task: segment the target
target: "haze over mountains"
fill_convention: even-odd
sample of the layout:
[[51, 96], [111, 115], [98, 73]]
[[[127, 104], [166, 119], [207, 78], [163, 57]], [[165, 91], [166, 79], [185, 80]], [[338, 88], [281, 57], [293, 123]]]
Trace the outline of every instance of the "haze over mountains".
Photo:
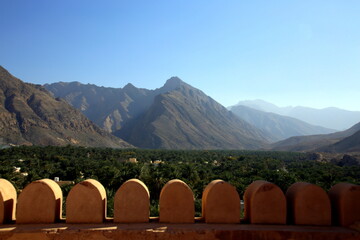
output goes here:
[[[248, 121], [259, 128], [270, 132], [274, 135], [281, 137], [286, 137], [285, 132], [287, 130], [288, 138], [282, 140], [272, 144], [267, 148], [272, 150], [291, 151], [309, 151], [332, 152], [358, 152], [360, 149], [360, 112], [343, 110], [344, 109], [332, 108], [318, 109], [303, 107], [288, 107], [280, 108], [273, 104], [260, 100], [255, 100], [251, 101], [240, 101], [236, 106], [228, 107], [242, 118]], [[350, 127], [342, 131], [337, 131], [330, 129], [311, 125], [305, 122], [307, 120], [310, 122], [321, 124], [324, 126], [332, 126], [338, 128], [343, 128], [351, 124]], [[299, 118], [291, 117], [287, 116], [296, 116]], [[297, 120], [302, 118], [303, 121]]]
[[317, 109], [306, 107], [299, 106], [295, 107], [279, 107], [271, 103], [261, 100], [248, 100], [246, 101], [240, 101], [236, 106], [240, 105], [250, 107], [262, 111], [275, 113], [281, 115], [295, 118], [314, 125], [321, 126], [326, 128], [333, 129], [340, 131], [345, 130], [351, 127], [360, 121], [360, 111], [350, 111], [333, 107], [330, 107], [322, 109]]
[[240, 118], [262, 130], [273, 137], [277, 141], [283, 140], [290, 137], [317, 134], [325, 134], [335, 132], [335, 130], [329, 129], [323, 127], [312, 125], [303, 121], [291, 117], [283, 116], [279, 114], [257, 110], [250, 107], [245, 106], [241, 105], [237, 105], [229, 108], [230, 110], [236, 114]]
[[347, 130], [333, 133], [334, 130], [320, 126], [316, 126], [294, 118], [260, 110], [241, 105], [232, 106], [230, 111], [198, 89], [195, 88], [176, 77], [171, 78], [160, 88], [153, 90], [138, 88], [129, 83], [123, 88], [108, 88], [76, 82], [46, 84], [44, 87], [25, 83], [9, 74], [4, 68], [0, 68], [0, 95], [1, 101], [0, 110], [0, 145], [5, 144], [65, 145], [70, 144], [85, 146], [114, 147], [129, 147], [179, 149], [268, 149], [292, 151], [321, 151], [336, 152], [359, 151], [360, 117], [355, 125]]

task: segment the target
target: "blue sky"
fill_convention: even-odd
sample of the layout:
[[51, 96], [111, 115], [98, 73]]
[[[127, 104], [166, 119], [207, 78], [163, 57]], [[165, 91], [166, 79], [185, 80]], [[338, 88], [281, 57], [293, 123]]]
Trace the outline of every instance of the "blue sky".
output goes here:
[[124, 87], [129, 81], [136, 86], [151, 89], [160, 88], [169, 77], [176, 76], [207, 94], [225, 106], [236, 104], [239, 100], [262, 99], [281, 106], [298, 105], [320, 108], [332, 106], [352, 110], [360, 110], [360, 1], [304, 0], [295, 1], [282, 0], [264, 1], [216, 0], [163, 0], [155, 1], [119, 0], [115, 1], [69, 0], [54, 1], [44, 0], [0, 0], [0, 64], [16, 76], [25, 81], [40, 84], [62, 81], [76, 81], [111, 87]]

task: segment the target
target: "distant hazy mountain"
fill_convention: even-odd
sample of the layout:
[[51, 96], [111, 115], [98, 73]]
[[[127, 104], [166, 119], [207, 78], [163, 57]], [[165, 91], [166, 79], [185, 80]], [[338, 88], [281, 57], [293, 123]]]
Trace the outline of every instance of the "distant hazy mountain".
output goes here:
[[295, 107], [277, 107], [276, 105], [266, 102], [262, 100], [253, 100], [249, 101], [241, 101], [236, 105], [242, 105], [257, 109], [262, 111], [276, 113], [282, 115], [292, 117], [304, 121], [313, 125], [320, 126], [331, 129], [342, 130], [349, 128], [360, 121], [360, 111], [350, 111], [336, 108], [332, 107], [321, 109], [317, 109], [299, 106]]
[[265, 112], [270, 112], [282, 115], [288, 115], [288, 111], [289, 113], [292, 108], [293, 107], [279, 107], [271, 103], [267, 102], [263, 100], [258, 99], [256, 100], [246, 100], [238, 102], [239, 103], [233, 106], [245, 106]]
[[231, 111], [235, 113], [238, 117], [242, 119], [273, 136], [277, 142], [278, 141], [294, 136], [298, 136], [318, 134], [325, 134], [335, 132], [334, 130], [312, 125], [300, 120], [294, 118], [281, 115], [270, 112], [266, 112], [258, 110], [242, 105], [237, 105], [230, 108]]
[[0, 66], [0, 144], [33, 145], [65, 145], [69, 144], [85, 146], [108, 147], [130, 147], [131, 145], [109, 134], [102, 130], [85, 117], [82, 113], [72, 107], [64, 101], [59, 99], [54, 99], [45, 89], [40, 86], [25, 83], [11, 75], [7, 70]]
[[[293, 151], [334, 151], [338, 150], [342, 152], [346, 152], [346, 148], [350, 149], [352, 148], [356, 148], [356, 141], [350, 142], [354, 140], [358, 137], [357, 132], [360, 131], [360, 122], [355, 125], [347, 130], [329, 134], [315, 135], [308, 136], [292, 137], [276, 143], [271, 146], [272, 150]], [[340, 144], [340, 146], [336, 147], [336, 144]], [[352, 134], [356, 137], [351, 138]], [[345, 142], [341, 144], [342, 140]]]
[[56, 96], [65, 98], [70, 103], [84, 112], [88, 117], [101, 126], [136, 146], [146, 148], [194, 149], [254, 149], [263, 147], [271, 138], [263, 132], [237, 117], [232, 113], [199, 90], [194, 88], [174, 76], [167, 81], [163, 87], [153, 90], [139, 89], [129, 84], [122, 89], [104, 88], [91, 85], [84, 85], [77, 83], [59, 83], [44, 86]]

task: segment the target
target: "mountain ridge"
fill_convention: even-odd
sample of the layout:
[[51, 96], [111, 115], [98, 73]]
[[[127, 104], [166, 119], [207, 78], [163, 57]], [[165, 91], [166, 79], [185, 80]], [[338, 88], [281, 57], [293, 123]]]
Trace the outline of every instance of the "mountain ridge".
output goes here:
[[333, 145], [356, 133], [356, 132], [360, 131], [360, 122], [350, 128], [344, 131], [334, 132], [336, 133], [318, 135], [304, 136], [298, 136], [289, 138], [275, 143], [271, 145], [271, 150], [290, 151], [328, 151], [331, 147]]
[[0, 65], [0, 130], [1, 144], [30, 145], [65, 145], [70, 144], [82, 146], [124, 147], [128, 147], [132, 146], [124, 141], [106, 133], [90, 121], [80, 112], [69, 105], [64, 101], [60, 99], [54, 99], [49, 92], [39, 85], [25, 83], [13, 76], [4, 68]]
[[319, 126], [315, 126], [294, 118], [270, 112], [266, 112], [255, 109], [242, 105], [237, 105], [230, 108], [231, 111], [235, 113], [238, 117], [242, 119], [273, 136], [278, 141], [283, 140], [290, 137], [297, 136], [332, 133], [336, 131], [331, 129], [327, 129]]
[[[99, 125], [118, 136], [137, 146], [148, 148], [184, 148], [189, 149], [202, 148], [216, 149], [223, 148], [232, 148], [263, 147], [271, 137], [235, 116], [225, 108], [200, 90], [195, 88], [176, 77], [170, 77], [163, 86], [154, 90], [140, 89], [130, 84], [116, 90], [106, 89], [105, 97], [101, 98], [96, 93], [96, 88], [88, 95], [80, 91], [79, 87], [58, 92], [52, 89], [58, 90], [65, 85], [54, 84], [45, 86], [57, 97], [63, 97], [71, 104], [79, 109], [84, 102], [88, 103], [87, 108], [82, 112]], [[99, 102], [103, 99], [112, 97], [114, 101], [104, 104], [110, 109], [97, 110]], [[96, 119], [89, 114], [91, 109], [98, 114], [105, 111], [102, 117]], [[89, 97], [93, 99], [94, 103], [90, 102]], [[111, 91], [116, 91], [115, 97]], [[118, 114], [116, 120], [114, 112]], [[230, 138], [225, 137], [225, 132]]]
[[[329, 151], [340, 151], [340, 148], [357, 149], [350, 143], [358, 140], [358, 124], [345, 131], [327, 134], [293, 137], [268, 145], [276, 140], [276, 134], [268, 129], [275, 125], [283, 135], [286, 127], [274, 124], [263, 128], [246, 120], [246, 114], [250, 115], [249, 111], [241, 116], [237, 116], [225, 108], [200, 90], [193, 87], [177, 77], [170, 77], [162, 87], [152, 90], [136, 87], [129, 82], [122, 88], [100, 87], [93, 84], [83, 84], [79, 82], [60, 82], [42, 86], [15, 81], [8, 83], [0, 82], [0, 86], [3, 90], [1, 96], [3, 104], [0, 116], [1, 142], [10, 140], [22, 144], [66, 144], [77, 144], [90, 145], [85, 141], [91, 139], [93, 145], [102, 146], [100, 142], [96, 140], [100, 134], [106, 144], [113, 146], [133, 146], [109, 134], [124, 138], [134, 145], [147, 148], [190, 149], [266, 149], [300, 151], [310, 151], [322, 149]], [[297, 126], [299, 122], [288, 117], [282, 118], [287, 120], [286, 125], [292, 121], [293, 126], [298, 127], [303, 131], [315, 131], [310, 129], [314, 126]], [[258, 120], [266, 123], [266, 119], [275, 120], [280, 116], [272, 114], [267, 114], [267, 118], [262, 115]], [[9, 73], [4, 69], [0, 68], [1, 77]], [[45, 136], [40, 143], [36, 141], [41, 134]], [[86, 134], [95, 134], [90, 138]], [[80, 111], [73, 109], [68, 103]], [[253, 110], [257, 114], [265, 114], [257, 112]], [[100, 129], [105, 129], [107, 133]], [[85, 114], [91, 121], [84, 116]]]
[[[251, 125], [239, 119], [224, 107], [211, 98], [207, 96], [200, 90], [194, 88], [187, 84], [183, 84], [173, 90], [156, 96], [155, 100], [151, 107], [131, 126], [114, 134], [127, 140], [134, 145], [147, 148], [167, 148], [176, 149], [180, 148], [193, 149], [224, 149], [245, 148], [254, 149], [262, 146], [267, 142], [265, 134], [251, 126]], [[141, 137], [145, 133], [149, 138]]]
[[79, 109], [99, 126], [111, 133], [120, 129], [127, 121], [137, 117], [150, 106], [153, 101], [155, 96], [161, 93], [166, 92], [187, 84], [177, 77], [172, 77], [165, 83], [163, 87], [154, 90], [150, 90], [143, 88], [138, 88], [129, 82], [122, 88], [101, 87], [91, 84], [83, 84], [76, 82], [63, 82], [50, 84], [46, 84], [43, 86], [56, 97], [62, 98], [76, 108]]
[[331, 152], [337, 152], [335, 153], [341, 152], [345, 153], [354, 152], [360, 152], [360, 130], [355, 133], [331, 145], [317, 149], [318, 151]]
[[331, 129], [335, 129], [339, 131], [345, 130], [351, 127], [360, 121], [360, 111], [351, 111], [338, 108], [334, 107], [329, 107], [321, 109], [317, 109], [308, 107], [299, 106], [291, 107], [292, 106], [284, 107], [279, 107], [274, 104], [267, 102], [263, 100], [258, 99], [256, 100], [251, 100], [241, 101], [233, 106], [242, 105], [247, 106], [252, 108], [266, 112], [270, 112], [298, 119], [313, 125], [320, 126]]

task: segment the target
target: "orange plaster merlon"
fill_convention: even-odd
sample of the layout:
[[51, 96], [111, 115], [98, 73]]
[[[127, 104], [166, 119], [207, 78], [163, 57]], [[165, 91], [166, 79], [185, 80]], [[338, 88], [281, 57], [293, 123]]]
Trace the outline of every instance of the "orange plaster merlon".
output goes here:
[[255, 224], [286, 224], [286, 219], [287, 215], [286, 208], [286, 199], [284, 194], [280, 188], [274, 184], [266, 181], [258, 180], [249, 185], [245, 192], [244, 196], [245, 212], [245, 216], [244, 220], [250, 223]]
[[14, 220], [15, 220], [15, 211], [17, 199], [17, 195], [16, 190], [14, 187], [8, 180], [0, 178], [0, 224], [10, 222]]
[[308, 225], [331, 225], [331, 205], [330, 200], [326, 192], [320, 187], [316, 185], [308, 183], [303, 182], [295, 183], [288, 188], [286, 195], [288, 206], [288, 213], [289, 219], [291, 224]]
[[77, 184], [71, 189], [68, 195], [66, 202], [66, 223], [101, 223], [105, 220], [106, 214], [106, 191], [101, 183], [93, 179], [88, 179]]
[[209, 192], [212, 188], [212, 187], [218, 183], [223, 182], [223, 180], [217, 179], [219, 180], [214, 180], [209, 183], [205, 188], [202, 195], [202, 216], [205, 220], [206, 216], [206, 212], [205, 209], [207, 198]]
[[241, 210], [240, 202], [240, 198], [237, 192], [235, 187], [228, 183], [222, 180], [214, 180], [207, 185], [203, 193], [202, 198], [202, 216], [206, 223], [240, 223], [240, 208]]
[[142, 223], [149, 222], [149, 217], [150, 195], [147, 186], [141, 181], [137, 179], [131, 179], [122, 184], [116, 193], [114, 199], [114, 223]]
[[2, 196], [2, 192], [0, 190], [0, 224], [3, 224], [4, 223], [5, 215], [5, 210], [4, 201]]
[[333, 218], [333, 223], [337, 225], [346, 226], [352, 225], [356, 222], [360, 222], [360, 186], [348, 183], [340, 183], [335, 185], [330, 189], [329, 194], [330, 199], [332, 204]]
[[194, 203], [194, 197], [192, 191], [187, 184], [180, 180], [175, 179], [169, 181], [162, 189], [160, 194], [159, 203], [159, 221], [162, 223], [194, 223], [195, 208]]
[[33, 182], [26, 186], [19, 196], [17, 206], [16, 219], [16, 223], [53, 223], [60, 220], [62, 211], [62, 200], [63, 198], [61, 188], [53, 180], [47, 179], [41, 179]]

